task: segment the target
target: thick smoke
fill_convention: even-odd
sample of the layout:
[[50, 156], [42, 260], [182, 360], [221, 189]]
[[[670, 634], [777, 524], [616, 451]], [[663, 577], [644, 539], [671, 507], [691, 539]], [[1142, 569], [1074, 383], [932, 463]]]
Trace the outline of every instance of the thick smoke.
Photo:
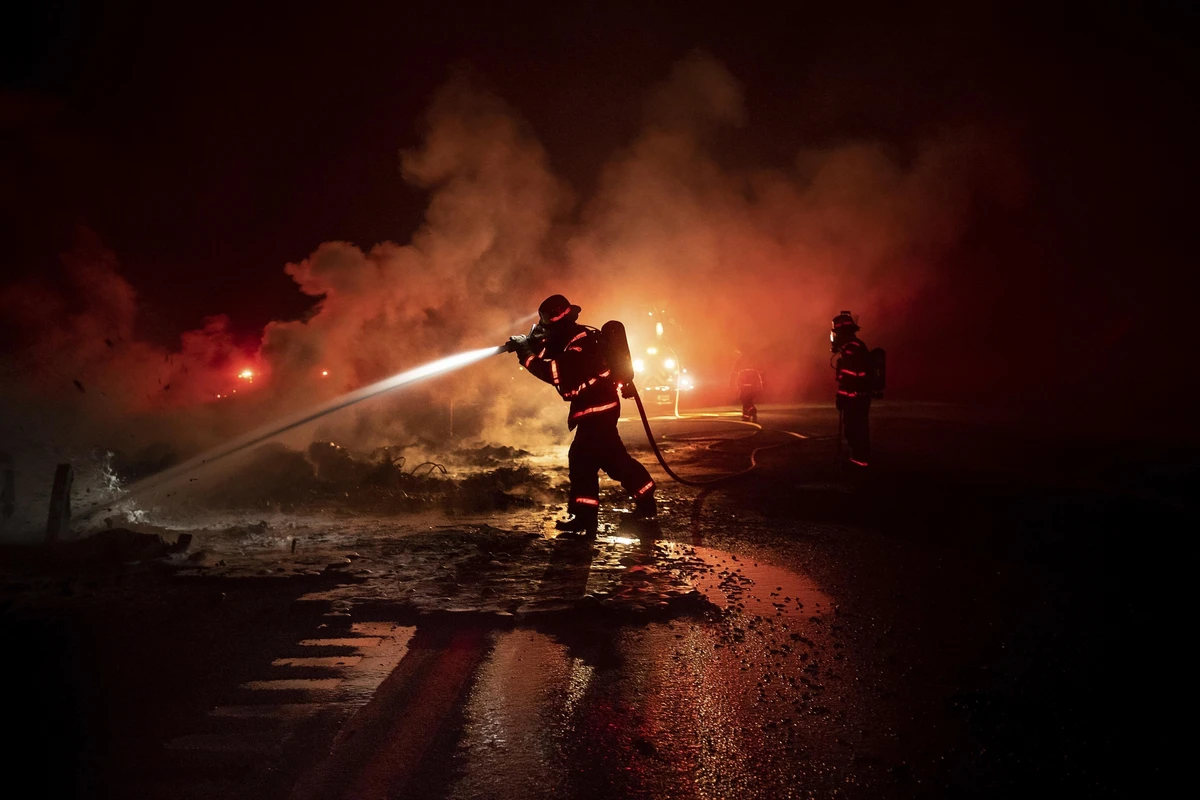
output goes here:
[[[547, 273], [554, 229], [569, 209], [569, 189], [549, 171], [546, 153], [518, 117], [497, 98], [472, 89], [466, 78], [457, 78], [439, 94], [428, 114], [425, 147], [401, 154], [404, 177], [432, 194], [425, 223], [407, 246], [386, 242], [366, 250], [345, 242], [323, 243], [307, 260], [286, 267], [302, 292], [320, 299], [315, 314], [305, 321], [271, 323], [265, 330], [260, 354], [274, 392], [289, 406], [303, 404], [319, 391], [322, 399], [461, 349], [499, 343], [517, 330], [513, 323], [527, 316]], [[545, 402], [529, 403], [528, 392], [509, 392], [516, 370], [508, 360], [481, 366], [395, 400], [383, 412], [374, 409], [327, 424], [343, 438], [363, 439], [387, 433], [391, 438], [448, 429], [450, 403], [455, 402], [468, 432], [506, 423], [514, 413], [524, 419]]]
[[585, 207], [582, 231], [569, 243], [574, 274], [607, 276], [587, 286], [587, 295], [603, 294], [617, 311], [632, 315], [631, 300], [673, 308], [686, 330], [690, 359], [712, 377], [731, 367], [737, 349], [759, 362], [782, 395], [825, 396], [829, 391], [827, 332], [830, 318], [844, 307], [859, 315], [865, 332], [882, 345], [913, 324], [912, 309], [965, 232], [978, 193], [1013, 195], [1020, 189], [1013, 157], [981, 131], [969, 129], [950, 130], [919, 143], [906, 154], [880, 142], [865, 141], [799, 152], [791, 169], [733, 169], [722, 166], [714, 144], [724, 129], [743, 121], [740, 85], [722, 66], [699, 54], [678, 65], [669, 79], [652, 92], [646, 128], [637, 140], [606, 167], [599, 194]]
[[[408, 244], [327, 242], [284, 270], [316, 304], [307, 318], [267, 324], [259, 343], [239, 347], [224, 317], [215, 316], [171, 350], [137, 340], [137, 292], [120, 275], [116, 258], [91, 239], [64, 259], [66, 282], [16, 284], [0, 291], [0, 305], [13, 347], [3, 363], [10, 402], [68, 422], [34, 426], [65, 440], [132, 450], [162, 440], [183, 453], [436, 357], [503, 341], [547, 293], [562, 292], [584, 307], [583, 321], [598, 326], [608, 319], [645, 320], [649, 310], [664, 309], [678, 326], [677, 350], [711, 401], [728, 402], [724, 388], [738, 351], [761, 364], [774, 399], [826, 396], [829, 391], [827, 332], [830, 317], [844, 307], [859, 315], [869, 342], [893, 346], [915, 327], [922, 296], [950, 267], [979, 200], [1009, 202], [1020, 196], [1020, 170], [1004, 142], [975, 127], [950, 128], [904, 148], [874, 140], [798, 150], [792, 165], [748, 168], [727, 157], [741, 126], [752, 126], [738, 81], [720, 62], [694, 53], [647, 93], [642, 131], [604, 166], [595, 196], [579, 200], [552, 171], [547, 153], [517, 111], [460, 74], [439, 92], [427, 113], [423, 145], [400, 155], [403, 177], [430, 194], [426, 219]], [[307, 433], [362, 448], [455, 434], [516, 446], [564, 438], [562, 405], [506, 357], [328, 420]], [[918, 394], [911, 377], [928, 378], [916, 369], [896, 374], [895, 387]], [[254, 383], [236, 377], [243, 368], [254, 371]]]

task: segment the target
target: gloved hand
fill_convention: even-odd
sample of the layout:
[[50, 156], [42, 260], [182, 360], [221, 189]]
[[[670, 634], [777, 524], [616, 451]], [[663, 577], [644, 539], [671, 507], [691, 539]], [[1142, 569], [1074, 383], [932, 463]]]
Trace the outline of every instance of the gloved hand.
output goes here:
[[529, 337], [525, 335], [519, 335], [510, 337], [506, 344], [506, 349], [510, 352], [515, 352], [518, 356], [519, 360], [523, 361], [533, 354], [533, 349]]
[[622, 398], [629, 399], [633, 397], [636, 393], [636, 387], [631, 383], [620, 385], [620, 393]]

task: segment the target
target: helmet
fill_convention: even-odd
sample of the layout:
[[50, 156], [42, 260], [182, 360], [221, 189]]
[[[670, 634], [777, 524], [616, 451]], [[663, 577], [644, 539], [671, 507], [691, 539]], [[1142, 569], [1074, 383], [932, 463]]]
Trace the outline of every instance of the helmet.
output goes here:
[[571, 304], [565, 296], [557, 294], [549, 297], [538, 307], [539, 325], [545, 327], [561, 322], [574, 322], [581, 311], [581, 307]]
[[843, 309], [832, 321], [832, 327], [833, 331], [839, 333], [848, 332], [852, 333], [858, 331], [859, 327], [852, 316], [850, 311]]
[[832, 348], [836, 350], [839, 342], [849, 337], [851, 337], [860, 329], [848, 310], [843, 310], [838, 315], [833, 318], [830, 339]]

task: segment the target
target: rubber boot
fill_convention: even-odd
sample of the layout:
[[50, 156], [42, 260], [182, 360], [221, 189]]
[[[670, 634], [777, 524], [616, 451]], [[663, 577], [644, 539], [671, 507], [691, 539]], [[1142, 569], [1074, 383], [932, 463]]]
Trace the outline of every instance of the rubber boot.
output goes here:
[[653, 492], [636, 499], [635, 507], [630, 516], [634, 519], [654, 519], [657, 515], [657, 503]]
[[598, 530], [598, 508], [581, 509], [566, 519], [556, 521], [555, 528], [562, 532], [580, 535], [595, 536]]

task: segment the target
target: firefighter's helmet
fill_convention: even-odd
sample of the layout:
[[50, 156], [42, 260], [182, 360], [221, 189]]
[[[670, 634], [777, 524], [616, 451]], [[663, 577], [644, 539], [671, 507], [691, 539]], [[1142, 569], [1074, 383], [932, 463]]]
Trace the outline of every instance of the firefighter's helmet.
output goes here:
[[543, 328], [561, 322], [576, 322], [582, 307], [570, 303], [565, 296], [557, 294], [549, 297], [538, 307], [539, 323]]
[[843, 310], [838, 315], [833, 318], [830, 336], [831, 347], [835, 352], [840, 344], [851, 337], [860, 329], [851, 314], [849, 310]]
[[858, 331], [859, 327], [852, 316], [850, 311], [844, 310], [832, 319], [832, 330], [837, 333], [852, 333]]

